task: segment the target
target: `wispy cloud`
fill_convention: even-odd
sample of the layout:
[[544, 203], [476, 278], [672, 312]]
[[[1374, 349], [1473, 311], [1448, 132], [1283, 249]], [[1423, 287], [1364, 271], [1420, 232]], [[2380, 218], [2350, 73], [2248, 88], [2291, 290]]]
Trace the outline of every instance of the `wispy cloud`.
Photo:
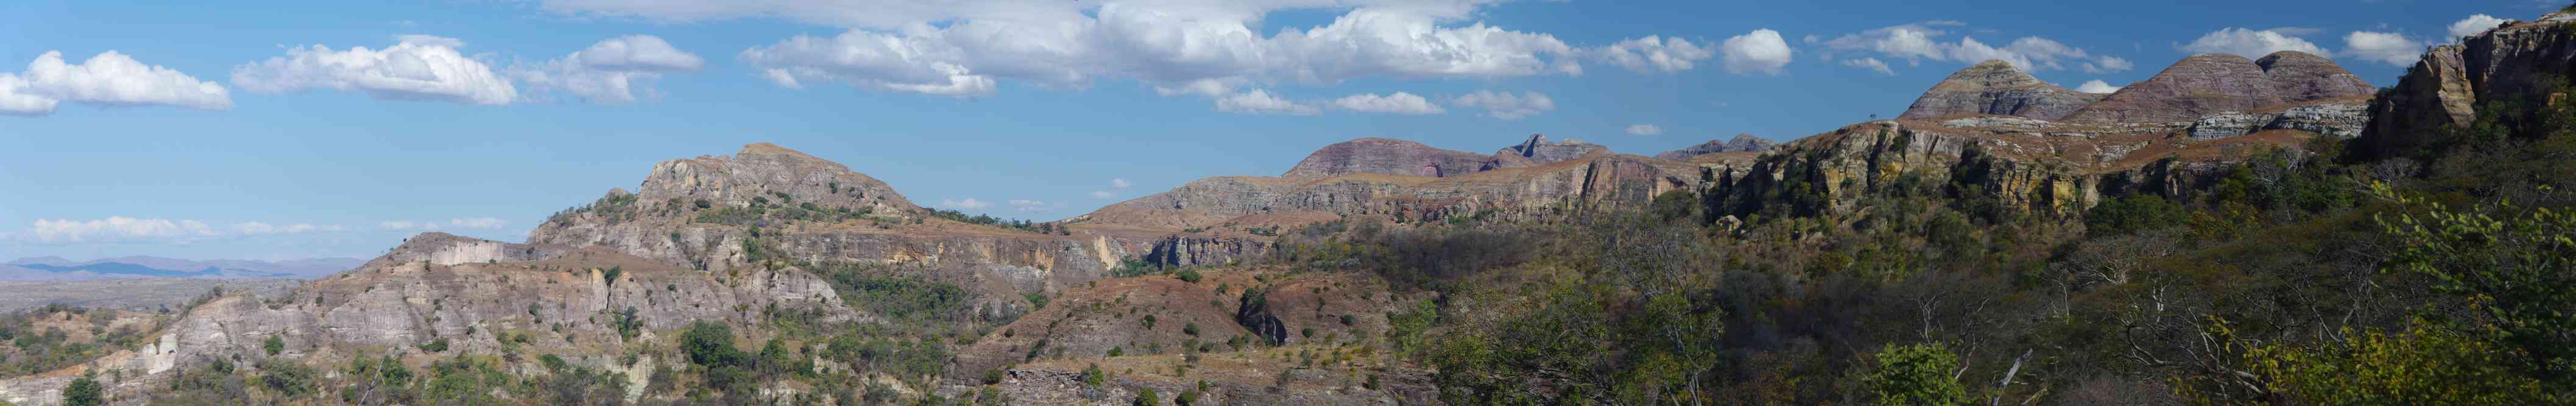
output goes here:
[[220, 227], [202, 220], [146, 218], [112, 216], [104, 219], [77, 220], [67, 219], [37, 219], [28, 230], [6, 234], [13, 236], [21, 236], [33, 242], [46, 243], [153, 242], [174, 242], [223, 237], [301, 234], [346, 231], [347, 227], [336, 225], [320, 225], [308, 223], [273, 223], [258, 221], [239, 222]]
[[991, 207], [991, 203], [972, 198], [966, 198], [962, 199], [942, 199], [940, 206], [958, 209], [965, 209], [969, 210], [982, 209]]

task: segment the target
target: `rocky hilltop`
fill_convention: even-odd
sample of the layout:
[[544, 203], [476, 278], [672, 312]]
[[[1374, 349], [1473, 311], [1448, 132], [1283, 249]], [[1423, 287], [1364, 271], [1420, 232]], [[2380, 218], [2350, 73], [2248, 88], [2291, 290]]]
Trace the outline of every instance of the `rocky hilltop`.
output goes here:
[[637, 192], [612, 191], [593, 204], [560, 213], [531, 232], [530, 242], [571, 246], [597, 246], [682, 267], [716, 272], [773, 268], [779, 263], [843, 263], [895, 267], [971, 287], [992, 311], [1030, 308], [1022, 294], [1049, 292], [1103, 278], [1127, 252], [1120, 243], [1098, 235], [1061, 235], [962, 222], [908, 201], [885, 183], [836, 163], [765, 143], [748, 145], [735, 155], [667, 161], [654, 165]]
[[[121, 351], [65, 371], [0, 382], [0, 399], [17, 404], [51, 404], [71, 377], [86, 373], [96, 376], [115, 393], [140, 394], [167, 384], [174, 371], [222, 360], [249, 366], [274, 357], [330, 365], [346, 360], [388, 355], [424, 363], [451, 351], [486, 353], [532, 350], [615, 371], [653, 368], [650, 355], [635, 363], [615, 362], [625, 345], [700, 320], [753, 320], [753, 312], [776, 308], [812, 312], [821, 320], [858, 321], [873, 318], [836, 300], [832, 285], [798, 269], [750, 270], [730, 275], [706, 273], [605, 249], [505, 243], [426, 232], [355, 269], [311, 282], [281, 297], [266, 299], [244, 294], [220, 296], [193, 307], [140, 348]], [[262, 347], [271, 337], [283, 343], [276, 352]]]
[[2254, 61], [2230, 54], [2208, 54], [2194, 55], [2174, 64], [2147, 80], [2133, 84], [2067, 115], [2063, 121], [2090, 123], [2139, 123], [2187, 121], [2222, 112], [2243, 111], [2299, 102], [2370, 95], [2376, 88], [2323, 57], [2295, 51], [2280, 51]]
[[1748, 134], [1739, 134], [1732, 138], [1725, 140], [1712, 140], [1699, 144], [1655, 155], [1654, 158], [1678, 161], [1686, 161], [1694, 157], [1710, 154], [1735, 152], [1742, 153], [1756, 153], [1765, 152], [1777, 146], [1775, 142]]
[[2073, 113], [2104, 97], [2104, 95], [2079, 92], [2043, 82], [2005, 61], [1989, 60], [1954, 73], [1924, 93], [1898, 119], [1918, 119], [1974, 115], [2003, 115], [2055, 121]]
[[1442, 149], [1411, 141], [1371, 137], [1352, 140], [1326, 146], [1309, 155], [1282, 176], [1295, 177], [1327, 177], [1361, 173], [1438, 177], [1453, 176], [1489, 169], [1485, 166], [1492, 157], [1465, 152]]
[[2294, 149], [2316, 136], [2350, 137], [2366, 122], [2357, 100], [2341, 99], [2255, 109], [2255, 113], [2225, 112], [2184, 122], [2113, 124], [2056, 123], [2032, 119], [1987, 116], [1938, 120], [1887, 120], [1858, 124], [1786, 144], [1748, 164], [1743, 175], [1723, 178], [1708, 193], [1714, 214], [1743, 216], [1778, 211], [1772, 215], [1811, 215], [1855, 212], [1865, 198], [1935, 195], [1986, 202], [2007, 212], [2077, 214], [2108, 197], [2142, 193], [2181, 197], [2207, 188], [2217, 174], [2267, 148]]
[[1498, 150], [1495, 154], [1496, 160], [1487, 166], [1499, 168], [1539, 165], [1576, 159], [1595, 154], [1610, 153], [1607, 147], [1578, 140], [1551, 141], [1542, 134], [1533, 134], [1524, 142]]

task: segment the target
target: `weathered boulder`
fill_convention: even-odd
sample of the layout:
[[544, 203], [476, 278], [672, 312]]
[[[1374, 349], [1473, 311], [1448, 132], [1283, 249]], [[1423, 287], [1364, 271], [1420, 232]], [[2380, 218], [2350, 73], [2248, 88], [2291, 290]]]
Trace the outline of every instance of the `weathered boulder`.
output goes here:
[[2007, 115], [2054, 121], [2073, 113], [2105, 95], [2080, 92], [2045, 83], [2003, 60], [1988, 60], [1954, 73], [1924, 93], [1898, 118], [1915, 119], [1968, 115]]

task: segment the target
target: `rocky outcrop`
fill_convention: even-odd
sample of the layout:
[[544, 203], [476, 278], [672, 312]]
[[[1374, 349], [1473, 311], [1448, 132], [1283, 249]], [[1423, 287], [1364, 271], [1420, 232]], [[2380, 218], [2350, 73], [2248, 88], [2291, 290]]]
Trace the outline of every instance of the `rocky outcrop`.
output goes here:
[[937, 218], [878, 180], [829, 161], [765, 143], [749, 145], [732, 157], [703, 157], [657, 163], [635, 194], [613, 191], [597, 203], [558, 214], [530, 233], [531, 242], [567, 246], [597, 246], [682, 267], [717, 272], [770, 268], [765, 262], [800, 263], [838, 262], [898, 266], [925, 277], [954, 282], [974, 289], [985, 307], [1027, 307], [1022, 294], [1047, 292], [1107, 277], [1110, 269], [1129, 254], [1128, 243], [1100, 235], [1051, 235], [955, 222]]
[[1779, 154], [1767, 155], [1742, 177], [1721, 187], [1714, 205], [1721, 214], [1742, 216], [1771, 211], [1780, 214], [1805, 216], [1853, 212], [1866, 196], [1922, 193], [1922, 189], [1956, 182], [1980, 186], [1975, 195], [1960, 198], [1991, 199], [2001, 206], [2034, 212], [2058, 212], [2083, 209], [2099, 199], [2088, 178], [2033, 161], [2000, 156], [1996, 153], [2015, 151], [2017, 146], [2004, 139], [1974, 136], [1938, 128], [1910, 126], [1893, 120], [1848, 126], [1836, 132], [1795, 142]]
[[1989, 60], [1954, 73], [1924, 93], [1901, 115], [1899, 119], [1917, 119], [1969, 115], [2007, 115], [2054, 121], [2073, 113], [2090, 103], [2102, 99], [2104, 95], [2079, 92], [2043, 82], [2002, 60]]
[[2065, 117], [2064, 121], [2088, 123], [2139, 123], [2189, 121], [2227, 111], [2250, 111], [2270, 106], [2317, 100], [2368, 95], [2376, 88], [2323, 57], [2294, 51], [2280, 51], [2255, 61], [2228, 54], [2201, 54], [2184, 59], [2145, 81], [2130, 85]]
[[2286, 109], [2262, 128], [2266, 130], [2299, 130], [2337, 138], [2357, 138], [2368, 124], [2369, 116], [2366, 104], [2354, 102], [2337, 102], [2297, 106]]
[[[1533, 134], [1524, 142], [1498, 150], [1495, 154], [1496, 160], [1487, 166], [1494, 168], [1501, 168], [1540, 165], [1576, 159], [1595, 154], [1606, 154], [1611, 151], [1606, 147], [1578, 140], [1551, 141], [1542, 134]], [[1516, 157], [1527, 161], [1508, 159]]]
[[[827, 282], [795, 268], [716, 274], [685, 269], [608, 250], [503, 243], [430, 232], [411, 239], [364, 266], [320, 279], [271, 301], [240, 294], [219, 297], [189, 310], [168, 326], [154, 343], [81, 366], [86, 371], [113, 371], [112, 394], [156, 390], [174, 369], [224, 359], [246, 367], [271, 356], [302, 360], [338, 360], [365, 352], [430, 353], [421, 345], [445, 341], [445, 352], [501, 353], [504, 346], [516, 346], [597, 366], [608, 366], [625, 345], [700, 321], [748, 321], [765, 308], [810, 311], [823, 321], [866, 321], [875, 317], [844, 306]], [[14, 381], [0, 384], [0, 398], [19, 398], [26, 386]], [[271, 336], [283, 340], [286, 350], [272, 355], [261, 346]], [[533, 335], [530, 341], [503, 344], [502, 331]], [[618, 319], [631, 315], [637, 327], [632, 336], [620, 330]], [[455, 253], [496, 253], [498, 257], [458, 257]]]
[[1411, 141], [1380, 138], [1362, 138], [1326, 146], [1309, 155], [1282, 176], [1299, 177], [1327, 177], [1361, 173], [1372, 173], [1413, 176], [1439, 177], [1460, 175], [1482, 170], [1491, 157], [1467, 152], [1442, 149]]
[[1673, 190], [1697, 190], [1701, 171], [1696, 166], [1641, 157], [1597, 154], [1587, 158], [1529, 167], [1509, 168], [1443, 178], [1411, 177], [1366, 174], [1317, 179], [1299, 178], [1221, 177], [1196, 180], [1170, 191], [1108, 206], [1072, 220], [1086, 226], [1111, 226], [1151, 230], [1176, 230], [1217, 226], [1243, 216], [1321, 213], [1326, 217], [1370, 215], [1415, 220], [1439, 220], [1482, 213], [1510, 217], [1548, 214], [1560, 210], [1603, 205], [1641, 205], [1658, 193]]
[[1151, 264], [1169, 266], [1227, 265], [1257, 259], [1269, 251], [1270, 242], [1253, 238], [1246, 238], [1172, 235], [1154, 243], [1141, 260]]
[[2223, 112], [2202, 117], [2194, 121], [2189, 131], [2193, 139], [2206, 140], [2241, 136], [2269, 130], [2297, 130], [2337, 138], [2352, 138], [2360, 134], [2368, 119], [2366, 105], [2349, 99], [2339, 99], [2334, 101], [2289, 107], [2273, 113], [2255, 112]]
[[1712, 140], [1699, 144], [1655, 155], [1656, 158], [1670, 160], [1683, 161], [1697, 156], [1715, 153], [1738, 152], [1764, 152], [1776, 147], [1777, 143], [1747, 134], [1740, 134], [1728, 140]]
[[2301, 119], [2283, 119], [2286, 113], [2227, 113], [2185, 123], [2102, 126], [2077, 124], [1968, 126], [1958, 124], [2010, 124], [1987, 122], [1892, 120], [1858, 124], [1788, 144], [1719, 180], [1708, 198], [1714, 216], [1811, 216], [1853, 213], [1864, 210], [1872, 197], [1943, 197], [2013, 213], [2077, 214], [2109, 196], [2146, 193], [2180, 197], [2202, 190], [2226, 169], [2249, 156], [2250, 148], [2294, 148], [2319, 135], [2303, 130], [2265, 129], [2300, 125]]
[[[2423, 55], [2394, 86], [2372, 101], [2369, 109], [2371, 121], [2360, 140], [2366, 154], [2373, 157], [2395, 157], [2415, 155], [2422, 148], [2439, 142], [2447, 127], [2471, 125], [2480, 115], [2524, 116], [2550, 104], [2554, 96], [2576, 68], [2576, 29], [2570, 29], [2576, 14], [2555, 11], [2535, 22], [2506, 24], [2486, 32], [2463, 38], [2459, 43], [2435, 47]], [[2486, 108], [2508, 108], [2516, 111], [2481, 112]]]

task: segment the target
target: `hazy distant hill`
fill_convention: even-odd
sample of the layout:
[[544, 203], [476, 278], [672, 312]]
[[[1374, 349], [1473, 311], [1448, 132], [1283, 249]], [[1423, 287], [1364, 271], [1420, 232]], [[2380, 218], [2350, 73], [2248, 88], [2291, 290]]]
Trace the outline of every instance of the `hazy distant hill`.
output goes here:
[[365, 261], [353, 258], [324, 258], [281, 261], [231, 260], [194, 260], [141, 256], [135, 256], [76, 261], [50, 256], [17, 259], [0, 266], [0, 280], [77, 280], [144, 277], [173, 278], [287, 278], [308, 279], [354, 268]]
[[252, 292], [263, 297], [278, 295], [302, 284], [302, 280], [279, 278], [245, 279], [223, 278], [109, 278], [93, 280], [22, 281], [0, 281], [0, 315], [58, 303], [91, 308], [107, 308], [150, 311], [166, 306], [176, 309], [217, 287], [232, 291]]

